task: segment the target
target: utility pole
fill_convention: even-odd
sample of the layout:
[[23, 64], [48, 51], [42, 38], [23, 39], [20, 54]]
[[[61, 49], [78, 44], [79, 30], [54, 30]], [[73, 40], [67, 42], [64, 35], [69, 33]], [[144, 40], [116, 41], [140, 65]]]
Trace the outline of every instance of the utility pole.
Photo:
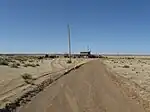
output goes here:
[[71, 60], [71, 45], [70, 32], [70, 27], [68, 23], [68, 43], [69, 55], [69, 63], [73, 62]]
[[89, 52], [90, 51], [89, 46], [88, 44], [87, 48], [87, 52]]

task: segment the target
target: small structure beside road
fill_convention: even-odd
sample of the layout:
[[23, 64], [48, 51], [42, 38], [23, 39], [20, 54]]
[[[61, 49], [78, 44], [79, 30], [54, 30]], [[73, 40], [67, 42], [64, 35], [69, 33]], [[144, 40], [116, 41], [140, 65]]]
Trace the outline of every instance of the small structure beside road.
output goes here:
[[80, 52], [80, 55], [84, 56], [88, 56], [91, 55], [91, 51], [87, 51], [85, 52]]

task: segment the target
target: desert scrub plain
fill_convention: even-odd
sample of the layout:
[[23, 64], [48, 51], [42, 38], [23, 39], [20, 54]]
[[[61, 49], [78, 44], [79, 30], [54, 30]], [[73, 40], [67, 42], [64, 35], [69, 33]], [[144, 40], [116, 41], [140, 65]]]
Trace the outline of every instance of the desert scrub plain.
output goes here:
[[[125, 86], [129, 87], [128, 92], [129, 92], [128, 95], [132, 98], [136, 99], [140, 102], [142, 101], [143, 104], [145, 108], [149, 111], [150, 107], [150, 56], [107, 56], [107, 58], [103, 59], [103, 63], [106, 65], [109, 70], [113, 71], [114, 75], [123, 79], [122, 84], [123, 82]], [[141, 98], [141, 100], [137, 99], [140, 98]], [[121, 83], [121, 80], [120, 81]]]
[[6, 103], [8, 103], [12, 101], [22, 95], [29, 90], [29, 89], [34, 87], [38, 84], [52, 76], [54, 76], [78, 64], [88, 61], [87, 59], [78, 58], [72, 59], [72, 63], [67, 63], [68, 59], [66, 58], [42, 58], [38, 56], [0, 56], [0, 108], [4, 107]]

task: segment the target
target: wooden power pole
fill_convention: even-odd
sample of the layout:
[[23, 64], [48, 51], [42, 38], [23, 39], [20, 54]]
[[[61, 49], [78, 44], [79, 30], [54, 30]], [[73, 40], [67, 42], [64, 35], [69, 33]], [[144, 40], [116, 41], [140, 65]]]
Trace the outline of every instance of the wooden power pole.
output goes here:
[[69, 63], [73, 62], [71, 60], [71, 45], [70, 32], [70, 27], [68, 23], [68, 43], [69, 55]]

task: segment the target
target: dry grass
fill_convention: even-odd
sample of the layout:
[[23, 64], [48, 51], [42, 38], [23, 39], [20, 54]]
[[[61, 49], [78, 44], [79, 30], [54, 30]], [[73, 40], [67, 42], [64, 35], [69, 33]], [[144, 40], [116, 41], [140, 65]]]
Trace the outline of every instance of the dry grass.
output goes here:
[[[39, 62], [38, 57], [30, 56], [13, 56], [9, 57], [0, 57], [0, 65], [4, 66], [8, 66], [12, 68], [18, 68], [22, 66], [25, 67], [33, 67], [40, 66]], [[35, 63], [37, 64], [34, 64]]]

